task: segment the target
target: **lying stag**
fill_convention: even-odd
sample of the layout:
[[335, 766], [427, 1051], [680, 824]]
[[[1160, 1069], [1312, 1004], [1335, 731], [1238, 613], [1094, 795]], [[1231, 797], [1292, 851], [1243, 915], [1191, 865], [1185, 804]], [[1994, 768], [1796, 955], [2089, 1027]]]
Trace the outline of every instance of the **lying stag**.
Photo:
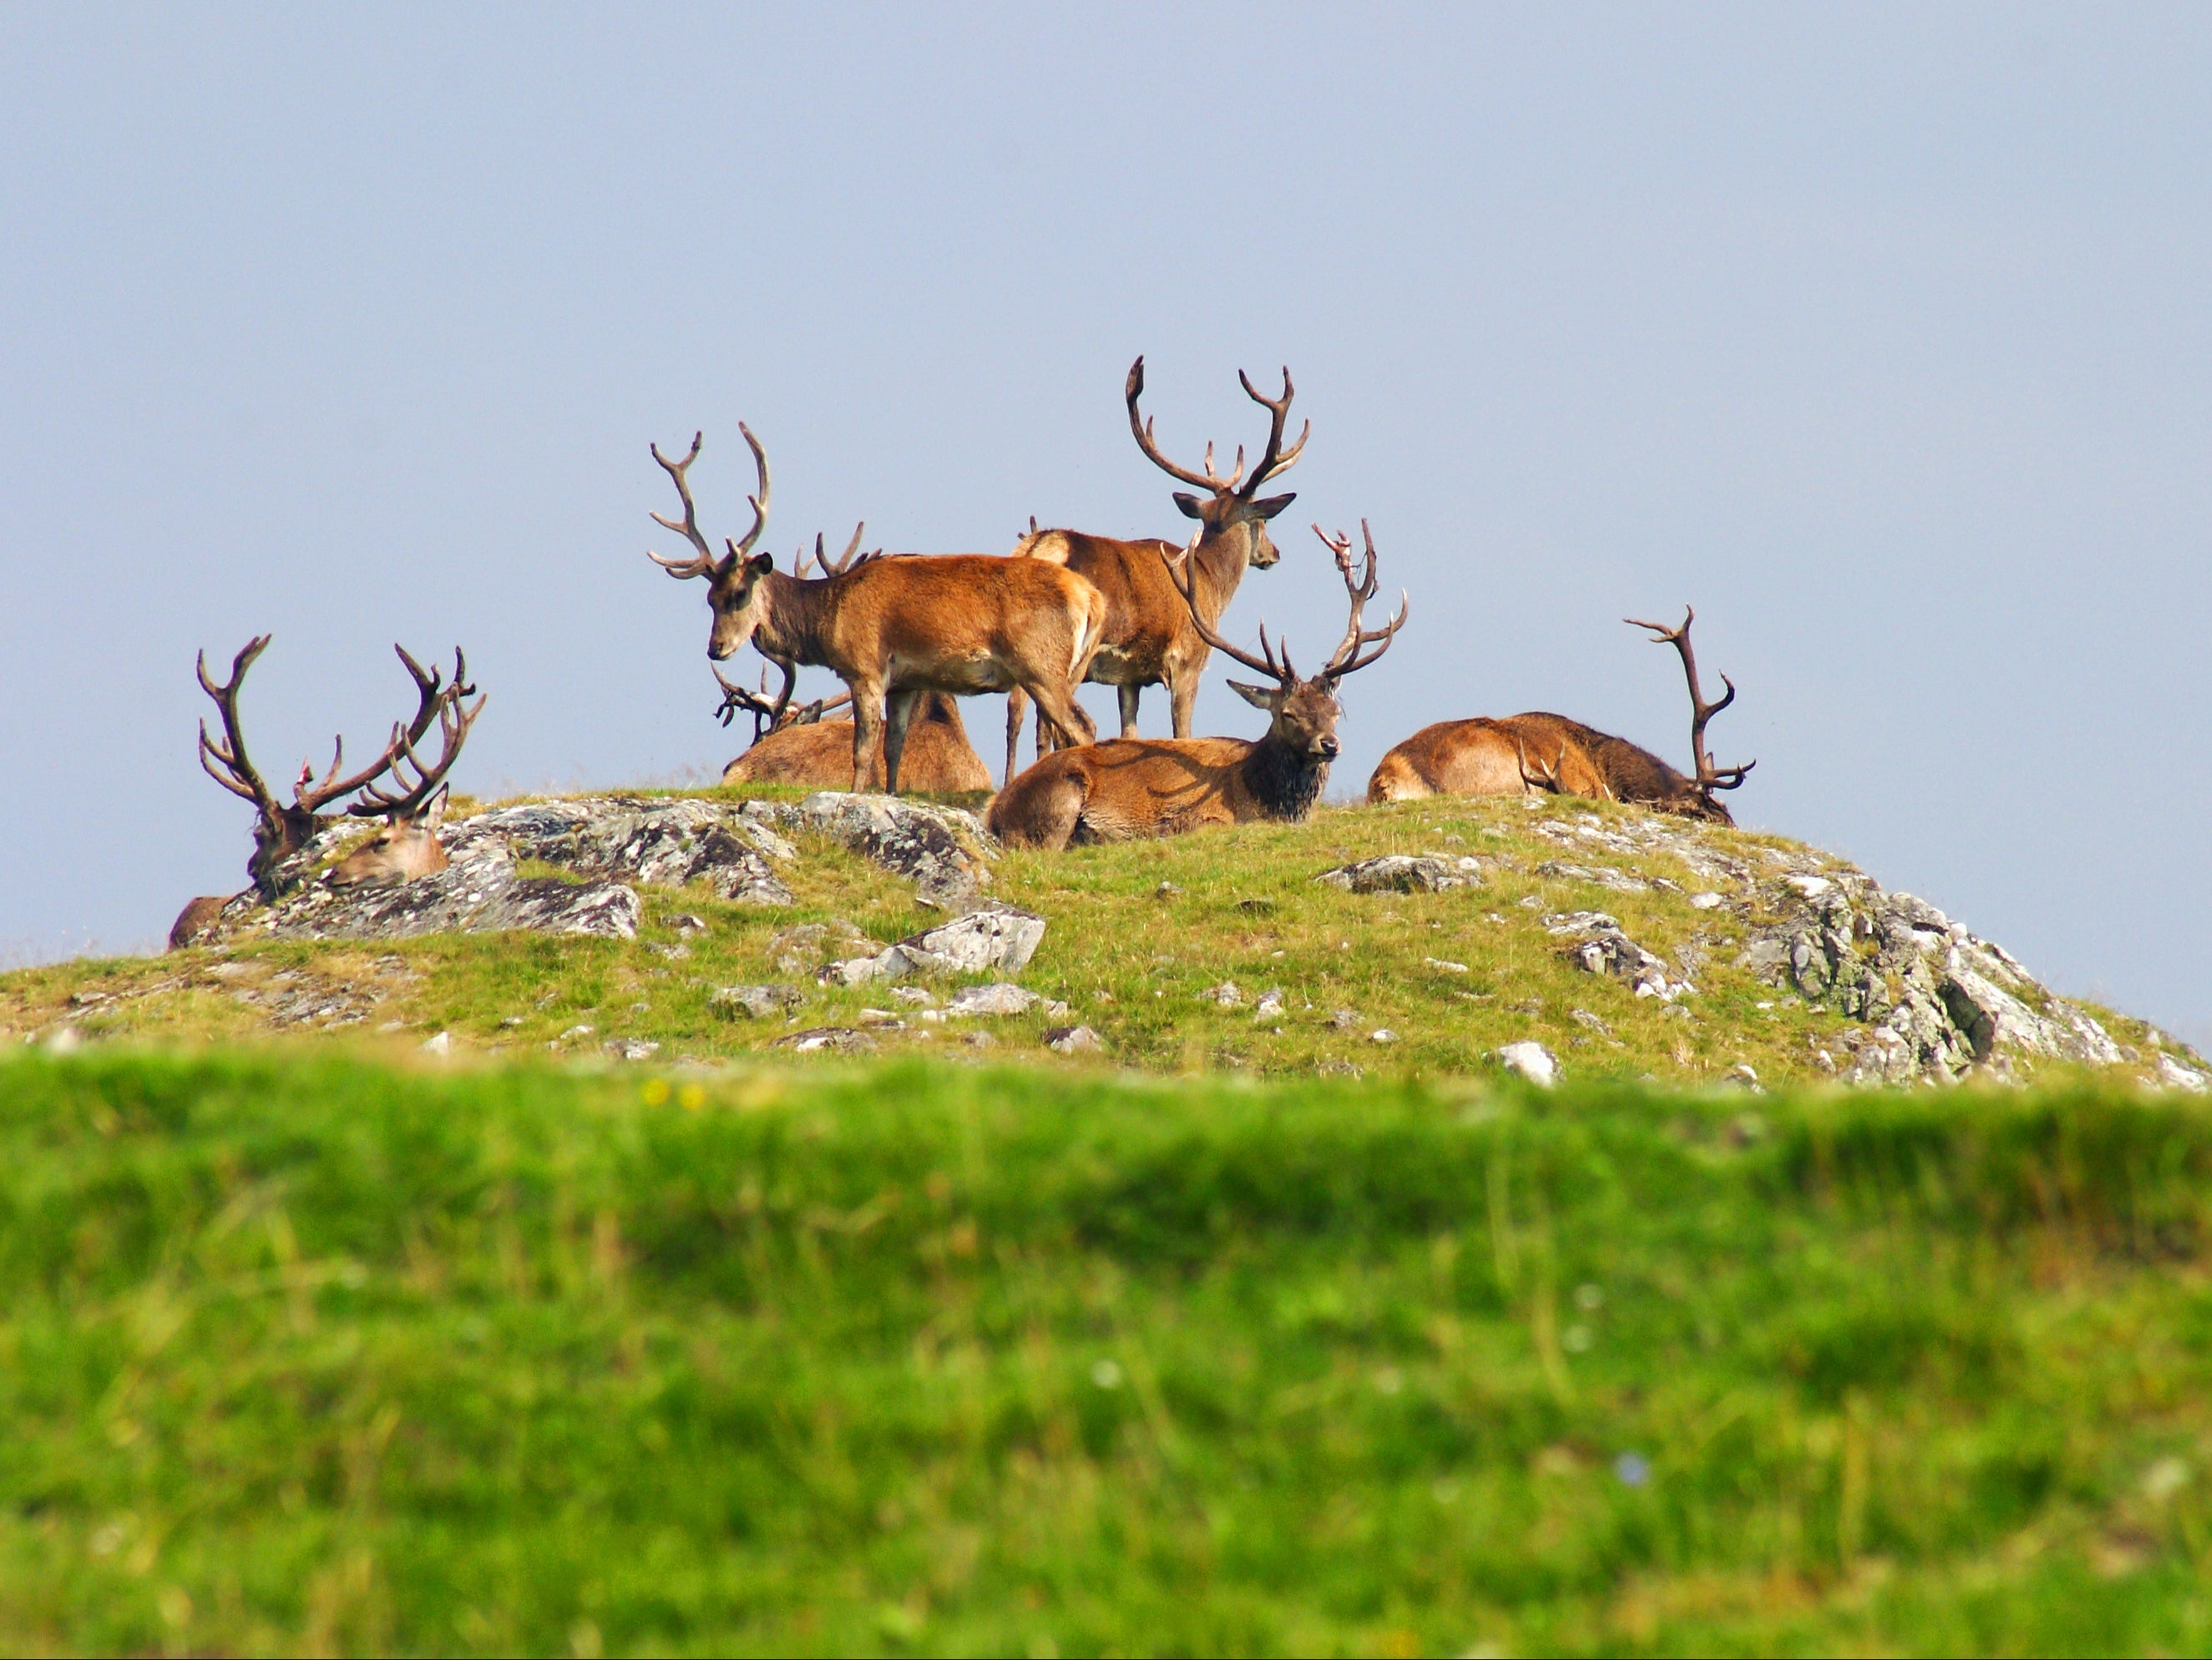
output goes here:
[[1724, 674], [1724, 697], [1711, 703], [1703, 697], [1689, 634], [1695, 612], [1686, 608], [1685, 622], [1675, 629], [1629, 619], [1631, 625], [1650, 629], [1657, 642], [1673, 644], [1681, 655], [1692, 705], [1692, 739], [1695, 777], [1686, 776], [1647, 750], [1567, 718], [1542, 712], [1436, 723], [1418, 732], [1385, 754], [1370, 779], [1367, 799], [1375, 803], [1442, 794], [1482, 796], [1537, 790], [1631, 803], [1726, 824], [1735, 822], [1717, 793], [1738, 787], [1757, 763], [1718, 769], [1704, 741], [1710, 719], [1734, 702], [1736, 689]]
[[[779, 710], [776, 702], [729, 682], [715, 672], [726, 694], [720, 714], [726, 725], [738, 712], [750, 712], [755, 718], [755, 743], [729, 763], [720, 777], [724, 787], [766, 782], [800, 784], [819, 788], [845, 788], [851, 781], [853, 721], [823, 718], [850, 702], [848, 694]], [[925, 692], [908, 735], [901, 775], [909, 788], [923, 793], [945, 794], [990, 791], [990, 774], [969, 743], [955, 699], [939, 691]]]
[[[1231, 739], [1120, 739], [1062, 750], [1044, 757], [1008, 784], [991, 805], [987, 823], [991, 832], [1011, 844], [1057, 849], [1071, 844], [1176, 834], [1206, 824], [1305, 818], [1320, 794], [1338, 747], [1339, 683], [1381, 657], [1407, 617], [1407, 605], [1382, 629], [1363, 631], [1363, 605], [1376, 593], [1376, 551], [1364, 520], [1364, 574], [1355, 577], [1348, 537], [1332, 540], [1314, 527], [1334, 554], [1350, 599], [1350, 618], [1342, 641], [1320, 674], [1309, 680], [1297, 676], [1285, 648], [1279, 657], [1261, 630], [1261, 654], [1257, 658], [1230, 644], [1201, 622], [1198, 629], [1209, 645], [1273, 682], [1267, 687], [1230, 681], [1231, 689], [1272, 717], [1268, 733], [1256, 743]], [[1170, 566], [1194, 619], [1200, 605], [1187, 556]]]
[[[1036, 525], [1014, 549], [1015, 555], [1053, 560], [1089, 580], [1108, 600], [1105, 632], [1085, 678], [1116, 687], [1122, 738], [1135, 738], [1140, 692], [1146, 684], [1162, 684], [1170, 696], [1173, 733], [1189, 738], [1194, 703], [1210, 649], [1201, 629], [1217, 627], [1248, 568], [1267, 569], [1279, 560], [1266, 524], [1296, 499], [1293, 492], [1257, 499], [1258, 489], [1296, 463], [1310, 435], [1310, 422], [1286, 451], [1282, 444], [1294, 388], [1286, 367], [1280, 399], [1267, 399], [1239, 372], [1245, 393], [1271, 414], [1271, 431], [1258, 463], [1246, 481], [1241, 445], [1230, 477], [1217, 475], [1209, 442], [1202, 474], [1177, 465], [1162, 453], [1138, 406], [1144, 386], [1144, 359], [1139, 356], [1128, 373], [1124, 392], [1131, 429], [1142, 453], [1170, 476], [1207, 494], [1174, 493], [1176, 508], [1200, 526], [1188, 557], [1196, 618], [1166, 571], [1165, 560], [1179, 556], [1176, 544], [1156, 538], [1127, 542], [1066, 530], [1037, 530]], [[1018, 690], [1008, 698], [1006, 777], [1011, 781], [1027, 700]], [[1039, 753], [1044, 752], [1042, 723], [1037, 736]]]
[[1096, 728], [1073, 696], [1098, 644], [1106, 601], [1087, 581], [1048, 561], [974, 555], [871, 557], [811, 581], [775, 572], [771, 555], [750, 553], [764, 526], [769, 484], [764, 452], [746, 430], [759, 475], [753, 529], [718, 560], [699, 529], [685, 473], [701, 449], [699, 435], [681, 463], [651, 452], [674, 482], [685, 514], [681, 524], [654, 514], [657, 522], [684, 536], [697, 551], [685, 560], [650, 556], [675, 578], [708, 580], [713, 615], [708, 656], [722, 662], [751, 642], [773, 662], [826, 666], [846, 682], [854, 715], [849, 777], [853, 788], [897, 788], [907, 733], [925, 691], [964, 695], [1024, 690], [1071, 741], [1089, 741]]
[[[253, 888], [265, 902], [280, 897], [289, 882], [282, 866], [319, 832], [350, 817], [385, 818], [383, 828], [332, 871], [330, 880], [337, 885], [410, 880], [446, 867], [447, 860], [435, 836], [447, 801], [445, 781], [486, 698], [465, 709], [463, 701], [477, 691], [466, 680], [465, 655], [457, 648], [454, 678], [449, 685], [437, 670], [426, 671], [400, 646], [393, 649], [416, 684], [419, 706], [411, 721], [394, 725], [390, 741], [370, 765], [342, 777], [343, 739], [337, 739], [331, 765], [320, 780], [303, 763], [289, 804], [277, 800], [248, 757], [238, 705], [243, 678], [271, 640], [266, 635], [252, 640], [234, 657], [230, 680], [218, 686], [209, 675], [202, 652], [196, 666], [200, 685], [216, 705], [224, 733], [216, 739], [200, 723], [199, 763], [217, 783], [255, 806], [254, 849], [247, 866]], [[185, 943], [210, 924], [228, 899], [205, 896], [189, 903], [172, 933], [172, 945]], [[434, 723], [441, 730], [441, 752], [436, 763], [425, 767], [415, 749]], [[339, 814], [324, 812], [331, 803], [356, 792], [360, 798]], [[378, 787], [387, 775], [400, 787], [395, 793]]]

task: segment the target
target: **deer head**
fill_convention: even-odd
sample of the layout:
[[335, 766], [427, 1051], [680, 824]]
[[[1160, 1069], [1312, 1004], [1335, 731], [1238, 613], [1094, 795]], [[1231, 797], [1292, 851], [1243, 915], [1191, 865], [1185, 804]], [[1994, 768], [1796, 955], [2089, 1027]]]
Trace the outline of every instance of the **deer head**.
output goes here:
[[1247, 561], [1252, 568], [1270, 568], [1280, 556], [1268, 533], [1266, 523], [1295, 501], [1295, 492], [1262, 498], [1255, 494], [1261, 484], [1287, 471], [1298, 458], [1310, 432], [1306, 422], [1297, 441], [1284, 450], [1283, 438], [1294, 389], [1286, 367], [1281, 398], [1270, 400], [1257, 392], [1242, 369], [1238, 377], [1248, 396], [1271, 412], [1271, 432], [1264, 450], [1249, 480], [1243, 479], [1244, 452], [1240, 445], [1231, 474], [1224, 479], [1215, 471], [1212, 443], [1207, 444], [1203, 472], [1195, 472], [1174, 464], [1157, 447], [1151, 421], [1139, 416], [1138, 404], [1144, 386], [1144, 361], [1141, 356], [1133, 362], [1126, 383], [1125, 398], [1133, 436], [1145, 454], [1170, 476], [1206, 493], [1175, 492], [1174, 499], [1180, 511], [1201, 525], [1201, 540], [1224, 537], [1241, 529], [1249, 534]]
[[332, 869], [328, 879], [332, 887], [397, 885], [447, 869], [449, 860], [435, 834], [444, 820], [447, 793], [441, 787], [425, 807], [411, 813], [389, 812], [383, 827]]
[[[279, 801], [248, 757], [237, 702], [244, 676], [270, 642], [267, 635], [250, 641], [234, 657], [231, 679], [219, 686], [209, 676], [202, 653], [196, 666], [201, 686], [218, 707], [223, 737], [212, 738], [202, 721], [198, 753], [204, 769], [222, 787], [253, 804], [258, 811], [248, 876], [265, 899], [278, 897], [281, 863], [339, 817], [321, 811], [343, 796], [361, 791], [363, 800], [347, 809], [358, 817], [398, 810], [417, 812], [448, 772], [486, 698], [465, 711], [459, 705], [477, 689], [465, 682], [465, 659], [457, 648], [453, 681], [447, 685], [438, 670], [426, 671], [400, 646], [393, 648], [418, 687], [418, 710], [409, 723], [395, 723], [390, 740], [374, 762], [342, 778], [343, 739], [337, 739], [330, 769], [317, 781], [311, 764], [302, 764], [289, 805]], [[445, 751], [438, 765], [425, 774], [413, 750], [434, 721], [442, 727]], [[375, 789], [374, 781], [404, 765], [414, 767], [417, 786], [396, 797]]]
[[1170, 575], [1183, 595], [1197, 629], [1209, 646], [1267, 678], [1267, 685], [1226, 681], [1243, 699], [1271, 714], [1269, 739], [1310, 767], [1326, 767], [1340, 751], [1336, 727], [1343, 712], [1336, 692], [1343, 678], [1380, 659], [1407, 618], [1410, 605], [1401, 594], [1401, 611], [1380, 630], [1363, 629], [1364, 605], [1376, 593], [1376, 555], [1366, 521], [1362, 520], [1365, 567], [1356, 574], [1347, 535], [1331, 538], [1316, 524], [1314, 532], [1332, 551], [1348, 593], [1350, 613], [1346, 634], [1320, 673], [1310, 679], [1297, 674], [1285, 646], [1279, 652], [1268, 641], [1263, 623], [1260, 629], [1261, 654], [1256, 657], [1223, 640], [1203, 621], [1191, 578], [1192, 558], [1200, 540], [1195, 534], [1182, 556], [1170, 562]]
[[1717, 792], [1738, 788], [1757, 762], [1729, 768], [1717, 768], [1705, 741], [1705, 730], [1711, 717], [1734, 702], [1737, 691], [1725, 673], [1722, 677], [1726, 690], [1723, 699], [1709, 702], [1703, 697], [1689, 633], [1695, 612], [1686, 605], [1684, 623], [1673, 629], [1651, 623], [1624, 618], [1629, 625], [1649, 629], [1655, 642], [1672, 644], [1681, 656], [1692, 704], [1692, 738], [1695, 775], [1680, 792], [1657, 803], [1661, 809], [1732, 826], [1735, 822], [1726, 806], [1717, 799]]
[[695, 503], [688, 484], [687, 470], [700, 453], [703, 435], [696, 432], [689, 453], [681, 462], [672, 462], [653, 444], [652, 457], [672, 477], [684, 513], [680, 524], [655, 513], [651, 515], [663, 527], [683, 535], [696, 550], [690, 557], [673, 559], [647, 553], [675, 579], [707, 579], [712, 614], [708, 658], [723, 661], [742, 648], [758, 625], [760, 582], [773, 569], [773, 556], [750, 552], [763, 533], [770, 493], [770, 477], [763, 447], [742, 422], [739, 429], [755, 459], [759, 488], [749, 500], [754, 514], [754, 524], [742, 541], [726, 538], [726, 554], [718, 558], [697, 526]]

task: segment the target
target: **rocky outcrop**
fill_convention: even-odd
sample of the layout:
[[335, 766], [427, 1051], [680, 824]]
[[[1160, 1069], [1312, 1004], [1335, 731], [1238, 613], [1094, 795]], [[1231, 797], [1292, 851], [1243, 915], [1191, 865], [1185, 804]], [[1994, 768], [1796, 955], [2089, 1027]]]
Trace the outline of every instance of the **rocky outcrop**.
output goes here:
[[797, 804], [748, 801], [741, 810], [749, 821], [822, 836], [913, 881], [919, 903], [955, 911], [967, 908], [990, 883], [986, 860], [997, 848], [977, 817], [963, 811], [880, 794], [820, 792]]
[[1630, 984], [1638, 997], [1656, 997], [1668, 1003], [1696, 989], [1687, 980], [1669, 979], [1667, 963], [1628, 938], [1615, 918], [1603, 912], [1577, 912], [1546, 917], [1547, 932], [1567, 941], [1563, 953], [1586, 972], [1608, 974]]
[[1312, 879], [1355, 893], [1437, 891], [1480, 884], [1480, 866], [1474, 858], [1463, 856], [1389, 854], [1369, 859], [1324, 871]]
[[1008, 904], [983, 905], [939, 927], [915, 934], [875, 954], [832, 963], [822, 972], [823, 981], [848, 986], [901, 978], [915, 973], [953, 974], [976, 973], [995, 970], [1015, 972], [1025, 966], [1045, 935], [1044, 918]]

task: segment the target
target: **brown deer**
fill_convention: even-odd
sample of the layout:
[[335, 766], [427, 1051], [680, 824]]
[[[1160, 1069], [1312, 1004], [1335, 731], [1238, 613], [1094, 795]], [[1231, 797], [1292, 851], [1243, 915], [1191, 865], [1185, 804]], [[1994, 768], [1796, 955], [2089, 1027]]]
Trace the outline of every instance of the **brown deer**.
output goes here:
[[[459, 704], [477, 689], [466, 682], [465, 657], [457, 648], [454, 678], [447, 685], [437, 670], [426, 671], [401, 647], [393, 648], [417, 685], [418, 708], [411, 721], [394, 725], [391, 739], [371, 764], [342, 778], [343, 739], [337, 739], [331, 767], [318, 781], [310, 765], [302, 765], [289, 805], [278, 801], [247, 756], [237, 702], [243, 678], [272, 638], [264, 635], [251, 641], [234, 657], [230, 680], [219, 686], [210, 679], [202, 652], [197, 664], [200, 685], [216, 705], [224, 731], [222, 739], [212, 738], [201, 721], [198, 757], [204, 770], [220, 785], [254, 805], [258, 813], [248, 873], [264, 900], [278, 897], [278, 866], [319, 833], [346, 816], [387, 818], [387, 830], [423, 818], [487, 699], [464, 711]], [[443, 751], [435, 765], [424, 769], [414, 750], [434, 723], [441, 727]], [[362, 798], [339, 814], [323, 812], [331, 803], [358, 791]], [[374, 787], [387, 773], [403, 782], [397, 796]], [[402, 765], [416, 769], [416, 784], [405, 787]]]
[[[1158, 683], [1169, 690], [1174, 736], [1190, 737], [1193, 706], [1210, 649], [1200, 629], [1217, 628], [1247, 569], [1271, 568], [1279, 558], [1266, 524], [1296, 499], [1293, 492], [1260, 499], [1257, 490], [1296, 463], [1310, 435], [1310, 422], [1286, 451], [1282, 442], [1294, 388], [1286, 367], [1279, 399], [1265, 398], [1240, 369], [1244, 392], [1271, 414], [1271, 430], [1257, 465], [1245, 480], [1242, 446], [1230, 477], [1218, 477], [1209, 442], [1202, 473], [1177, 465], [1158, 448], [1151, 421], [1139, 417], [1139, 403], [1144, 386], [1144, 359], [1139, 356], [1128, 373], [1124, 394], [1133, 434], [1144, 454], [1170, 476], [1206, 493], [1175, 492], [1173, 499], [1182, 514], [1200, 522], [1198, 540], [1189, 557], [1198, 622], [1168, 575], [1164, 561], [1182, 556], [1176, 544], [1162, 539], [1117, 540], [1067, 530], [1032, 530], [1016, 544], [1014, 555], [1052, 560], [1086, 578], [1107, 598], [1104, 635], [1085, 678], [1116, 687], [1122, 738], [1136, 738], [1139, 702], [1143, 687]], [[1006, 778], [1014, 776], [1017, 742], [1027, 702], [1018, 690], [1008, 697]], [[1041, 723], [1036, 739], [1042, 754], [1046, 737]]]
[[1624, 618], [1680, 653], [1692, 704], [1692, 739], [1695, 777], [1684, 775], [1647, 750], [1559, 714], [1534, 712], [1498, 719], [1481, 718], [1442, 722], [1423, 728], [1386, 753], [1370, 778], [1368, 800], [1380, 802], [1439, 794], [1482, 796], [1536, 790], [1632, 803], [1729, 825], [1735, 821], [1717, 793], [1739, 787], [1757, 763], [1718, 769], [1704, 741], [1710, 719], [1734, 702], [1736, 689], [1724, 674], [1724, 697], [1711, 703], [1703, 697], [1689, 633], [1695, 612], [1686, 607], [1685, 622], [1675, 629]]
[[[230, 680], [219, 686], [210, 678], [202, 652], [197, 665], [199, 684], [217, 705], [224, 735], [214, 739], [201, 723], [198, 753], [202, 766], [217, 783], [256, 806], [255, 848], [247, 866], [253, 889], [264, 901], [274, 901], [296, 879], [281, 868], [287, 859], [345, 817], [384, 817], [385, 826], [331, 873], [334, 885], [407, 881], [446, 867], [447, 859], [434, 836], [446, 806], [445, 780], [487, 697], [464, 709], [462, 701], [477, 691], [466, 679], [465, 656], [457, 648], [454, 679], [446, 685], [439, 670], [426, 671], [401, 647], [394, 649], [418, 687], [418, 710], [410, 723], [396, 724], [386, 748], [371, 765], [342, 778], [343, 739], [337, 740], [331, 766], [319, 781], [311, 765], [303, 764], [289, 804], [277, 800], [247, 755], [238, 705], [243, 678], [271, 640], [264, 635], [251, 641], [234, 657]], [[170, 932], [172, 947], [197, 943], [215, 929], [228, 897], [204, 895], [187, 904]], [[415, 748], [434, 722], [441, 728], [441, 754], [437, 763], [425, 768]], [[331, 802], [356, 791], [361, 797], [341, 814], [323, 812]], [[377, 787], [387, 774], [401, 786], [396, 794]]]
[[[727, 681], [715, 671], [726, 695], [720, 714], [726, 725], [738, 711], [752, 713], [756, 726], [754, 745], [726, 767], [720, 780], [725, 787], [752, 783], [790, 783], [836, 790], [851, 782], [853, 721], [823, 717], [850, 702], [848, 694], [778, 711], [775, 701]], [[908, 788], [931, 794], [988, 793], [992, 777], [969, 743], [955, 699], [939, 691], [925, 692], [909, 731], [901, 775]]]
[[[1310, 680], [1297, 674], [1285, 648], [1279, 656], [1261, 630], [1261, 654], [1255, 657], [1230, 644], [1201, 621], [1197, 628], [1208, 644], [1273, 683], [1264, 686], [1230, 681], [1231, 689], [1271, 715], [1269, 731], [1257, 742], [1231, 739], [1121, 739], [1064, 749], [1044, 757], [1006, 786], [991, 805], [987, 823], [992, 833], [1012, 845], [1059, 849], [1068, 845], [1175, 834], [1208, 824], [1305, 818], [1318, 798], [1340, 745], [1335, 732], [1342, 710], [1335, 692], [1342, 679], [1380, 658], [1407, 617], [1407, 605], [1380, 630], [1362, 629], [1363, 605], [1376, 593], [1376, 551], [1364, 520], [1364, 574], [1355, 577], [1349, 538], [1322, 538], [1332, 550], [1351, 600], [1346, 633], [1321, 672]], [[1200, 605], [1188, 554], [1172, 565], [1177, 587], [1194, 619]]]
[[674, 482], [685, 513], [680, 524], [654, 514], [655, 521], [684, 536], [697, 551], [686, 560], [650, 556], [676, 579], [707, 579], [713, 614], [708, 656], [722, 662], [751, 641], [772, 662], [826, 666], [846, 682], [854, 715], [850, 776], [853, 787], [896, 789], [907, 735], [921, 695], [932, 690], [959, 695], [1025, 690], [1058, 728], [1076, 741], [1089, 741], [1096, 728], [1073, 696], [1099, 641], [1106, 601], [1086, 580], [1048, 561], [973, 555], [871, 556], [812, 581], [775, 571], [772, 556], [750, 552], [764, 525], [769, 479], [764, 453], [747, 430], [760, 479], [752, 530], [718, 560], [700, 531], [685, 473], [701, 449], [699, 435], [681, 463], [651, 452]]

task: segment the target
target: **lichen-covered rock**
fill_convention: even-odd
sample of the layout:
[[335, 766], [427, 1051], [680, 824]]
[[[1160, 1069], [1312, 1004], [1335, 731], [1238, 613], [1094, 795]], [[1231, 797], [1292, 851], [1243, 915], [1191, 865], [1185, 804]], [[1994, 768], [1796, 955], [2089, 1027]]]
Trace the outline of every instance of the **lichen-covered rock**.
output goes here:
[[789, 905], [793, 897], [770, 864], [793, 860], [797, 852], [787, 841], [737, 807], [698, 800], [599, 797], [524, 804], [481, 814], [458, 825], [446, 840], [449, 854], [482, 837], [503, 838], [516, 858], [533, 859], [601, 876], [633, 878], [666, 886], [706, 879], [720, 897], [738, 903]]
[[1043, 1047], [1064, 1055], [1101, 1052], [1103, 1048], [1103, 1041], [1097, 1032], [1087, 1025], [1049, 1028], [1042, 1034]]
[[406, 884], [379, 887], [333, 888], [322, 875], [264, 911], [249, 909], [237, 919], [236, 930], [280, 938], [361, 939], [406, 938], [436, 933], [523, 931], [635, 939], [641, 908], [636, 892], [626, 885], [602, 880], [572, 883], [552, 878], [520, 878], [504, 844], [495, 837], [477, 837], [449, 848], [450, 863], [445, 870]]
[[951, 995], [944, 1010], [948, 1017], [1006, 1016], [1024, 1013], [1045, 1000], [1038, 994], [1006, 982], [966, 987]]
[[878, 1047], [875, 1036], [856, 1028], [822, 1027], [791, 1033], [775, 1040], [769, 1047], [801, 1053], [826, 1052], [872, 1054]]
[[977, 973], [995, 970], [1015, 972], [1026, 966], [1043, 937], [1047, 922], [1036, 914], [1009, 905], [996, 903], [979, 907], [945, 923], [907, 938], [878, 953], [831, 964], [822, 975], [826, 982], [855, 986], [879, 979], [898, 979], [915, 973], [952, 974]]
[[957, 911], [973, 903], [990, 880], [986, 861], [997, 847], [975, 815], [963, 811], [882, 794], [819, 792], [798, 803], [746, 802], [741, 811], [751, 822], [821, 835], [915, 883], [918, 903]]
[[1355, 893], [1437, 891], [1481, 884], [1479, 862], [1473, 858], [1462, 856], [1390, 854], [1364, 860], [1322, 872], [1312, 879]]
[[708, 1000], [709, 1007], [722, 1014], [755, 1018], [779, 1018], [800, 1006], [805, 996], [798, 987], [781, 983], [724, 986], [713, 991]]
[[1628, 982], [1638, 997], [1653, 996], [1669, 1003], [1696, 988], [1686, 980], [1670, 979], [1665, 962], [1627, 937], [1615, 918], [1605, 913], [1587, 911], [1547, 916], [1547, 932], [1568, 942], [1563, 953], [1585, 971], [1612, 976]]

